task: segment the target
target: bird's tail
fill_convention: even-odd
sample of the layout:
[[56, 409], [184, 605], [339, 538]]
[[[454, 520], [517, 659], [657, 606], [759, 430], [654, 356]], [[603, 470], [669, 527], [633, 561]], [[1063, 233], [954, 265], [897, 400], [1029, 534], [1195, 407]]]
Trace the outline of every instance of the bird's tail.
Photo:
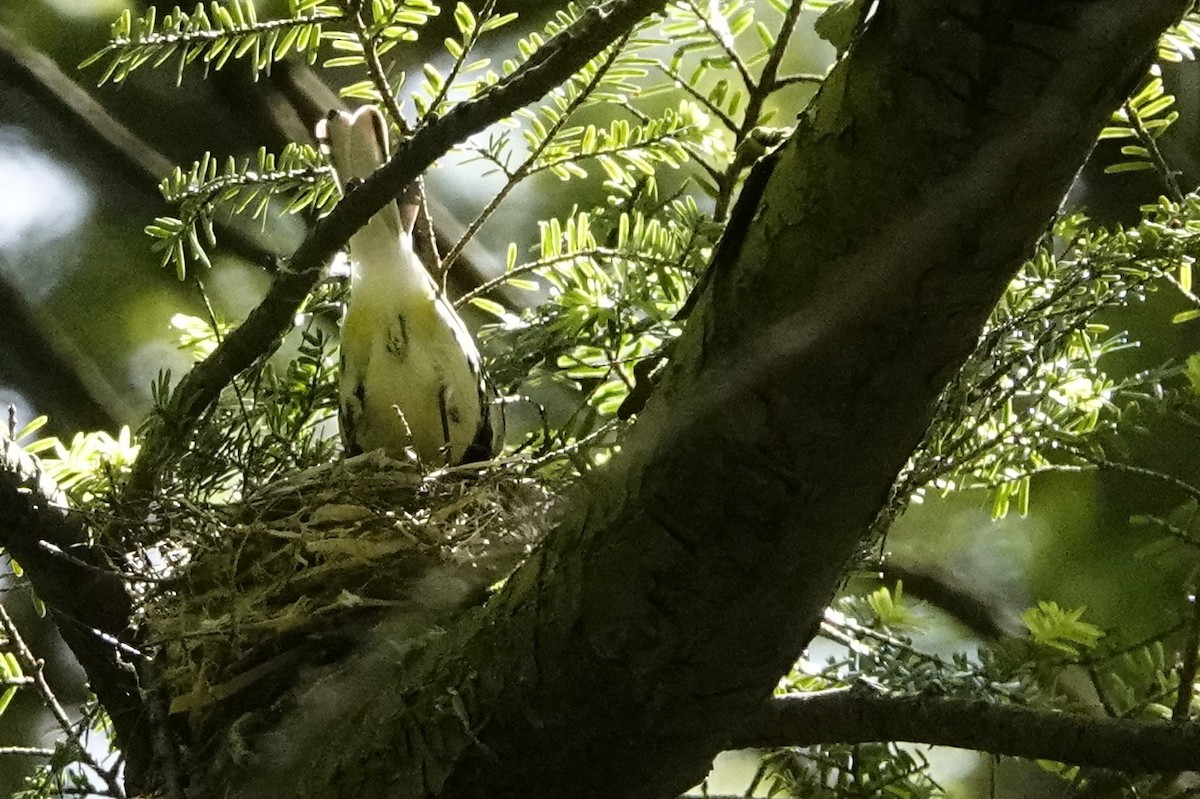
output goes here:
[[[366, 179], [385, 162], [388, 155], [388, 128], [383, 114], [374, 105], [364, 105], [352, 113], [334, 110], [318, 123], [316, 132], [321, 148], [333, 170], [338, 186], [344, 192], [349, 184]], [[382, 218], [397, 232], [411, 233], [415, 213], [405, 214], [398, 203], [389, 203], [376, 218]]]

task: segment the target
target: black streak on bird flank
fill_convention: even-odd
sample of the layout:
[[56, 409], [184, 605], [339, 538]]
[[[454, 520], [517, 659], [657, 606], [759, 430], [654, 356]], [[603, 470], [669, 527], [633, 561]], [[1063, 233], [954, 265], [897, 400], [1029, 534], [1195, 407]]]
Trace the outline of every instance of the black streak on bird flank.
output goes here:
[[388, 330], [388, 340], [386, 346], [387, 351], [396, 356], [399, 360], [403, 360], [407, 352], [408, 346], [407, 324], [403, 315], [397, 315], [395, 324]]
[[450, 432], [449, 428], [450, 420], [450, 412], [447, 406], [447, 397], [448, 389], [444, 384], [439, 387], [438, 396], [439, 411], [442, 427], [444, 441], [448, 446], [450, 443]]
[[362, 454], [363, 449], [357, 440], [356, 430], [358, 418], [365, 406], [365, 386], [364, 382], [358, 382], [353, 392], [353, 400], [343, 401], [340, 405], [340, 412], [339, 425], [341, 429], [345, 453], [349, 456]]

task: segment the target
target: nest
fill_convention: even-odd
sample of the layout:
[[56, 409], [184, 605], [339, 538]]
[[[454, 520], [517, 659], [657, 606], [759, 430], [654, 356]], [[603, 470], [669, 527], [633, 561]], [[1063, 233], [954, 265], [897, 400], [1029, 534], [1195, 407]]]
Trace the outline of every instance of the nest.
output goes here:
[[347, 651], [355, 631], [372, 624], [390, 609], [422, 606], [444, 611], [481, 601], [492, 584], [506, 576], [547, 526], [553, 494], [539, 482], [511, 468], [454, 469], [424, 476], [417, 466], [372, 453], [307, 470], [273, 483], [240, 503], [202, 513], [193, 508], [165, 521], [178, 542], [180, 530], [188, 530], [171, 576], [156, 587], [145, 603], [144, 623], [162, 665], [161, 678], [171, 698], [170, 710], [197, 718], [240, 696], [262, 706], [265, 685], [276, 696], [305, 664], [324, 663]]

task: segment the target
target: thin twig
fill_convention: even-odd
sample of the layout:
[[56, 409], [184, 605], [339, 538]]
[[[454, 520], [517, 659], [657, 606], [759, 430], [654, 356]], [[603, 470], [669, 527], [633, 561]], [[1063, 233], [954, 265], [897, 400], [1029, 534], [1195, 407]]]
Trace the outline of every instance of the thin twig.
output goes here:
[[33, 682], [44, 704], [51, 713], [61, 730], [73, 744], [80, 760], [99, 775], [112, 795], [118, 797], [125, 797], [124, 791], [114, 771], [103, 767], [90, 752], [82, 740], [78, 725], [74, 724], [45, 679], [44, 672], [44, 661], [35, 657], [27, 645], [7, 610], [0, 603], [0, 623], [17, 658], [25, 671], [31, 673]]
[[545, 454], [534, 458], [523, 461], [533, 468], [559, 459], [567, 455], [580, 451], [604, 436], [612, 433], [621, 425], [621, 421], [613, 419], [585, 436]]
[[674, 82], [677, 87], [682, 89], [704, 107], [706, 111], [715, 117], [732, 133], [736, 134], [739, 129], [740, 125], [721, 108], [676, 72], [672, 70], [666, 65], [660, 63], [656, 65], [657, 69]]
[[[803, 6], [802, 0], [792, 0], [782, 21], [774, 45], [770, 51], [757, 83], [747, 82], [749, 97], [740, 128], [735, 136], [735, 152], [741, 148], [742, 143], [748, 139], [757, 126], [766, 100], [779, 88], [777, 77], [779, 68]], [[738, 184], [743, 164], [735, 158], [718, 185], [719, 192], [713, 214], [714, 221], [725, 221], [736, 188]]]
[[10, 677], [12, 676], [0, 679], [0, 688], [4, 688], [18, 686], [32, 685], [35, 682], [33, 678], [24, 676], [18, 677]]
[[31, 672], [33, 681], [48, 708], [63, 731], [74, 738], [75, 732], [73, 723], [44, 678], [43, 669], [44, 663], [35, 657], [24, 641], [7, 610], [0, 603], [0, 626], [3, 626], [6, 636], [25, 670]]
[[[1176, 171], [1170, 168], [1159, 146], [1156, 138], [1144, 125], [1137, 111], [1128, 99], [1123, 105], [1123, 109], [1132, 129], [1141, 145], [1147, 150], [1152, 164], [1166, 187], [1173, 201], [1180, 203], [1184, 201], [1185, 195], [1178, 182]], [[1200, 297], [1185, 287], [1181, 281], [1167, 269], [1162, 269], [1162, 276], [1194, 306], [1200, 307]]]
[[[418, 250], [419, 253], [427, 254], [434, 267], [432, 274], [444, 294], [450, 269], [454, 262], [448, 258], [443, 259], [438, 250], [438, 246], [426, 196], [424, 178], [421, 178], [418, 187], [418, 194], [420, 205], [419, 224], [423, 225], [423, 231], [427, 240], [427, 251]], [[446, 98], [463, 65], [471, 53], [479, 37], [481, 25], [477, 25], [470, 39], [464, 41], [461, 54], [455, 61], [449, 73], [445, 78], [441, 87], [429, 105], [429, 115], [437, 116], [440, 105]], [[476, 15], [485, 22], [494, 14], [496, 0], [486, 0], [483, 7]]]
[[909, 643], [879, 630], [860, 624], [856, 621], [833, 611], [827, 611], [821, 625], [821, 633], [853, 650], [861, 637], [871, 639], [893, 649], [916, 657], [943, 668], [952, 668], [952, 664], [936, 655], [921, 651]]
[[1200, 547], [1200, 542], [1194, 533], [1185, 527], [1173, 523], [1160, 517], [1152, 515], [1147, 515], [1140, 518], [1140, 523], [1156, 527], [1167, 533], [1171, 537], [1190, 547]]
[[[479, 38], [481, 25], [477, 24], [469, 39], [464, 39], [461, 54], [455, 60], [449, 72], [444, 78], [441, 86], [429, 104], [429, 113], [437, 116], [439, 107], [446, 99], [463, 65], [472, 52]], [[490, 19], [494, 12], [495, 0], [486, 0], [483, 6], [475, 15], [484, 22]]]
[[1193, 500], [1200, 501], [1200, 488], [1170, 474], [1149, 468], [1109, 460], [1105, 458], [1091, 454], [1077, 448], [1069, 448], [1069, 452], [1079, 458], [1101, 469], [1150, 478], [1175, 487]]
[[701, 148], [689, 142], [685, 142], [684, 146], [692, 160], [692, 162], [698, 164], [707, 174], [712, 181], [714, 190], [719, 190], [720, 182], [723, 176], [723, 172], [710, 164], [705, 158]]
[[1082, 665], [1102, 664], [1109, 663], [1128, 654], [1145, 648], [1150, 645], [1163, 640], [1181, 630], [1188, 622], [1184, 620], [1178, 620], [1170, 626], [1140, 638], [1119, 648], [1105, 651], [1097, 655], [1087, 655], [1080, 661]]
[[[1164, 269], [1161, 273], [1162, 278], [1172, 285], [1188, 302], [1200, 309], [1200, 296], [1188, 289], [1183, 284], [1171, 271]], [[1191, 269], [1190, 264], [1184, 263], [1181, 268]]]
[[1179, 683], [1175, 700], [1172, 709], [1172, 721], [1184, 721], [1189, 718], [1191, 705], [1194, 693], [1194, 686], [1200, 661], [1200, 604], [1194, 594], [1187, 598], [1192, 610], [1182, 651], [1183, 660], [1179, 675]]
[[[756, 82], [747, 65], [736, 48], [732, 34], [719, 8], [719, 3], [715, 0], [709, 0], [708, 15], [701, 11], [695, 0], [684, 0], [690, 8], [735, 67], [748, 90], [753, 91], [757, 86]], [[720, 19], [720, 23], [713, 22], [714, 17]]]
[[809, 84], [820, 84], [826, 79], [824, 75], [813, 73], [797, 73], [778, 78], [775, 82], [776, 88], [781, 88], [792, 85], [804, 83]]
[[458, 308], [520, 276], [555, 264], [589, 258], [626, 258], [644, 263], [665, 266], [676, 266], [674, 261], [643, 256], [611, 248], [597, 247], [529, 262], [514, 267], [510, 270], [482, 284], [463, 295], [455, 301], [454, 306]]
[[47, 748], [26, 746], [0, 746], [0, 756], [7, 755], [27, 756], [44, 757], [48, 758], [55, 754], [55, 750]]
[[[510, 173], [505, 169], [507, 179], [505, 184], [488, 202], [472, 221], [446, 256], [444, 267], [447, 275], [465, 247], [500, 204], [519, 183], [532, 173], [535, 164], [561, 128], [565, 126], [574, 113], [598, 85], [618, 57], [629, 37], [627, 32], [608, 52], [608, 56], [598, 68], [586, 87], [571, 101], [547, 130], [539, 143], [516, 170]], [[456, 306], [460, 306], [470, 298], [484, 293], [482, 285], [457, 301]]]
[[742, 796], [742, 799], [752, 799], [758, 787], [766, 775], [768, 767], [766, 762], [762, 762], [756, 770], [751, 780]]
[[404, 116], [381, 61], [374, 38], [367, 33], [367, 25], [362, 16], [359, 4], [348, 0], [341, 0], [340, 4], [348, 15], [352, 17], [354, 30], [363, 52], [368, 74], [380, 95], [381, 100], [401, 134], [406, 135], [411, 134], [411, 127]]
[[1156, 139], [1145, 126], [1131, 101], [1127, 100], [1123, 105], [1123, 109], [1132, 129], [1141, 145], [1147, 150], [1152, 164], [1175, 202], [1182, 202], [1185, 196], [1177, 180], [1175, 171], [1170, 168], [1159, 147]]

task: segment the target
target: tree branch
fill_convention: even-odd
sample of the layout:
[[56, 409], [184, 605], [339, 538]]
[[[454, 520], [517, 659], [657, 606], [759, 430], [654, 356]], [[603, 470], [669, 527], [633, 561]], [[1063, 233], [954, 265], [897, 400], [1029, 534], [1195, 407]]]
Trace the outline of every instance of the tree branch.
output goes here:
[[581, 22], [550, 40], [516, 71], [473, 100], [460, 104], [401, 144], [389, 162], [368, 179], [347, 193], [332, 212], [317, 225], [291, 258], [266, 295], [241, 326], [228, 335], [214, 352], [184, 377], [145, 440], [122, 499], [137, 517], [136, 509], [151, 494], [161, 470], [185, 444], [197, 420], [235, 376], [269, 351], [290, 326], [298, 307], [314, 286], [324, 265], [368, 219], [456, 143], [549, 92], [645, 17], [658, 10], [666, 0], [616, 0], [589, 8]]
[[1182, 660], [1179, 672], [1177, 692], [1172, 708], [1172, 720], [1185, 721], [1189, 719], [1194, 695], [1197, 672], [1200, 667], [1200, 604], [1194, 594], [1188, 597], [1187, 601], [1191, 611], [1181, 652]]
[[889, 558], [879, 566], [884, 582], [891, 584], [898, 580], [903, 581], [904, 593], [928, 602], [946, 613], [977, 636], [985, 640], [996, 639], [1020, 629], [1019, 617], [1002, 603], [980, 594], [975, 583], [958, 578], [949, 571], [935, 566], [911, 566], [897, 562], [895, 558]]
[[1183, 12], [1188, 0], [1031, 3], [1008, 0], [897, 0], [883, 5], [823, 85], [759, 194], [743, 192], [711, 272], [662, 383], [610, 462], [590, 474], [559, 524], [484, 608], [397, 659], [394, 638], [387, 633], [297, 702], [238, 764], [214, 759], [200, 793], [207, 795], [327, 797], [410, 795], [450, 797], [670, 796], [694, 785], [811, 639], [848, 563], [888, 499], [890, 487], [927, 428], [936, 397], [973, 348], [990, 310], [1043, 231], [1106, 120], [1148, 65], [1158, 33]]
[[127, 758], [126, 781], [131, 793], [138, 792], [150, 762], [150, 733], [135, 673], [129, 662], [130, 651], [122, 653], [119, 643], [129, 638], [132, 604], [122, 579], [89, 540], [77, 519], [62, 508], [62, 499], [54, 500], [57, 488], [40, 474], [34, 462], [15, 444], [0, 435], [0, 546], [23, 568], [37, 596], [47, 604], [61, 636], [88, 675], [89, 686], [111, 717], [117, 740]]
[[44, 674], [44, 661], [35, 657], [4, 607], [0, 603], [0, 627], [5, 633], [6, 644], [11, 648], [24, 670], [34, 675], [33, 682], [44, 704], [64, 735], [73, 742], [80, 754], [80, 760], [102, 779], [110, 795], [124, 799], [126, 794], [117, 778], [117, 767], [105, 768], [81, 741], [77, 725], [73, 723], [46, 680]]
[[897, 741], [955, 747], [1015, 757], [1052, 760], [1082, 766], [1121, 770], [1135, 773], [1200, 771], [1200, 725], [1148, 722], [1114, 718], [1092, 718], [1013, 705], [999, 705], [984, 701], [932, 696], [885, 696], [863, 690], [850, 689], [779, 697], [769, 700], [733, 741], [738, 748]]

